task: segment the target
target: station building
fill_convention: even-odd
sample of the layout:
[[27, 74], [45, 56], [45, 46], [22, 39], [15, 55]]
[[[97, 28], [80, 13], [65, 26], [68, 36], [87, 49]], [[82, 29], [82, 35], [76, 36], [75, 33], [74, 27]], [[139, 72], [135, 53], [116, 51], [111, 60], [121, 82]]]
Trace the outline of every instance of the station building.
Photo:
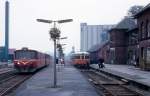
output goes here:
[[131, 17], [127, 16], [117, 24], [115, 28], [113, 28], [110, 30], [109, 31], [110, 36], [109, 47], [109, 54], [110, 52], [109, 57], [111, 61], [110, 62], [110, 63], [119, 64], [127, 64], [125, 63], [130, 64], [133, 60], [135, 61], [137, 57], [136, 56], [137, 51], [133, 48], [135, 45], [135, 48], [137, 43], [136, 43], [132, 45], [133, 44], [129, 44], [133, 41], [132, 39], [136, 40], [134, 39], [136, 38], [132, 38], [133, 36], [132, 37], [133, 32], [136, 27], [136, 20]]
[[[137, 54], [137, 39], [136, 20], [128, 16], [127, 18], [127, 16], [122, 20], [114, 27], [109, 30], [108, 29], [107, 35], [108, 33], [109, 39], [107, 41], [97, 44], [97, 46], [93, 46], [89, 51], [91, 53], [91, 57], [94, 56], [94, 58], [92, 60], [95, 58], [98, 60], [98, 58], [103, 58], [105, 61], [105, 63], [114, 64], [133, 64], [133, 61], [135, 61], [137, 57], [138, 59], [136, 52]], [[134, 35], [136, 36], [131, 36]]]

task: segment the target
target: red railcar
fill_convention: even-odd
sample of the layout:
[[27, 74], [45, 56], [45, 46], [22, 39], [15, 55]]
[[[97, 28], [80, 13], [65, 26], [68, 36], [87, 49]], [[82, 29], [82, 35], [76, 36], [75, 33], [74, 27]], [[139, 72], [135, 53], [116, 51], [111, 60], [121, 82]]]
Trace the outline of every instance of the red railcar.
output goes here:
[[72, 61], [72, 64], [75, 66], [80, 67], [84, 67], [89, 68], [90, 61], [89, 54], [88, 52], [76, 52], [78, 53], [73, 53], [71, 57]]
[[31, 50], [27, 48], [23, 48], [20, 50], [16, 50], [14, 54], [14, 67], [19, 73], [23, 73], [34, 72], [37, 70], [50, 64], [51, 60], [50, 62], [50, 55], [46, 54], [33, 50]]

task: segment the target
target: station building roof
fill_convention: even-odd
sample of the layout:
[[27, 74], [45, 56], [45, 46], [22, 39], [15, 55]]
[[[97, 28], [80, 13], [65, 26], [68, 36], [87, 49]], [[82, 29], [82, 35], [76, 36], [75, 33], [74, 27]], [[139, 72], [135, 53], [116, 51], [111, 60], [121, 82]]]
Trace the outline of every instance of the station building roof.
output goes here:
[[143, 14], [145, 12], [149, 10], [150, 10], [150, 3], [147, 5], [140, 11], [136, 14], [135, 13], [134, 17], [137, 18]]
[[123, 20], [122, 20], [113, 28], [108, 31], [110, 32], [111, 30], [118, 29], [125, 29], [130, 30], [136, 28], [137, 26], [136, 20], [134, 18], [127, 16], [125, 16]]

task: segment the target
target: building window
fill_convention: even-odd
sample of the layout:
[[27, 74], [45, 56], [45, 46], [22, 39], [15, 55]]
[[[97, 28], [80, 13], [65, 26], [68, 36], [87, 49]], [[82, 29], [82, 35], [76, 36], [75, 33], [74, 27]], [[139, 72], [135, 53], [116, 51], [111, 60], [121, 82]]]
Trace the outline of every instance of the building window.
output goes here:
[[150, 34], [148, 32], [148, 25], [149, 21], [147, 20], [146, 19], [146, 24], [145, 29], [146, 37], [149, 37]]
[[148, 21], [147, 29], [148, 33], [148, 37], [150, 37], [150, 21]]
[[144, 47], [141, 47], [141, 56], [143, 60], [144, 58]]
[[144, 26], [143, 21], [140, 26], [141, 31], [140, 29], [141, 36], [141, 39], [144, 39], [145, 37]]

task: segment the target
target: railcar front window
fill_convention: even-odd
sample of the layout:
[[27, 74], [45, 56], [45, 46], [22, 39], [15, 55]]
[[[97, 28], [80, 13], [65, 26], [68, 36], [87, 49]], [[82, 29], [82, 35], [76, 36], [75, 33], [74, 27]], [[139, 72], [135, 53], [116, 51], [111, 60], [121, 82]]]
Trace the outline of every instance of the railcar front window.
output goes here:
[[18, 59], [36, 59], [37, 55], [36, 57], [36, 52], [30, 51], [16, 51], [15, 54], [15, 58]]
[[82, 54], [81, 59], [84, 59], [84, 55], [83, 56]]
[[89, 59], [89, 56], [85, 56], [85, 59]]
[[75, 59], [80, 59], [80, 56], [75, 56]]

